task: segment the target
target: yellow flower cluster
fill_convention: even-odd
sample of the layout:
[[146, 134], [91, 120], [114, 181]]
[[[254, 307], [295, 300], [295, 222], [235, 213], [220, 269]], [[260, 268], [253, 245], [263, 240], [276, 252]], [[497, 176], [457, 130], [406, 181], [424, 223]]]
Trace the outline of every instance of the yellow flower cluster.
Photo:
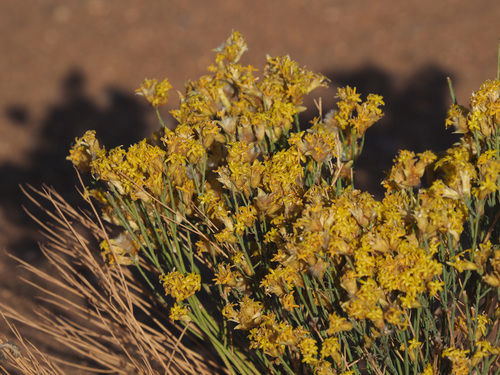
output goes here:
[[165, 290], [165, 294], [170, 295], [175, 298], [178, 303], [185, 300], [200, 290], [201, 286], [201, 276], [193, 272], [184, 275], [177, 271], [172, 271], [167, 274], [159, 276]]
[[82, 138], [76, 138], [75, 143], [71, 149], [70, 154], [67, 158], [67, 160], [70, 160], [76, 167], [82, 171], [87, 172], [91, 170], [91, 164], [94, 159], [101, 156], [104, 151], [100, 146], [96, 138], [96, 132], [92, 130], [88, 130]]
[[170, 309], [170, 313], [169, 318], [173, 321], [181, 320], [182, 321], [187, 323], [192, 321], [191, 317], [189, 315], [189, 309], [185, 306], [175, 303], [173, 307]]
[[426, 167], [433, 163], [437, 157], [435, 154], [429, 151], [415, 155], [413, 152], [405, 150], [401, 150], [398, 156], [395, 160], [389, 176], [384, 182], [384, 186], [389, 190], [393, 189], [396, 190], [407, 188], [411, 188], [419, 186], [421, 183], [421, 179], [424, 174]]
[[263, 321], [262, 303], [254, 300], [248, 297], [249, 296], [244, 296], [242, 300], [239, 303], [239, 310], [234, 310], [234, 304], [228, 304], [224, 307], [223, 311], [223, 315], [228, 319], [239, 324], [234, 329], [241, 329], [248, 330], [253, 328], [259, 325]]
[[[343, 144], [342, 153], [338, 155], [343, 162], [352, 163], [357, 159], [362, 150], [364, 136], [368, 128], [378, 121], [383, 115], [381, 108], [385, 104], [381, 95], [369, 94], [365, 102], [362, 101], [360, 94], [356, 92], [356, 88], [347, 87], [338, 89], [337, 97], [339, 100], [337, 104], [338, 109], [330, 112], [325, 117], [325, 124], [328, 131], [338, 134]], [[348, 172], [343, 172], [346, 176]]]
[[136, 90], [137, 95], [143, 96], [146, 100], [151, 106], [156, 107], [162, 106], [166, 104], [168, 100], [168, 92], [172, 87], [168, 80], [166, 79], [159, 83], [156, 79], [145, 79], [140, 88]]
[[380, 95], [370, 94], [367, 97], [367, 101], [363, 103], [359, 93], [356, 93], [356, 88], [351, 88], [348, 86], [345, 88], [339, 88], [337, 96], [340, 100], [338, 103], [338, 111], [335, 113], [334, 118], [339, 128], [344, 130], [348, 129], [356, 136], [364, 134], [369, 127], [370, 127], [382, 117], [382, 112], [379, 107], [384, 104], [383, 99]]
[[464, 134], [466, 140], [471, 140], [473, 133], [483, 139], [488, 139], [494, 136], [498, 136], [498, 125], [500, 122], [500, 82], [498, 79], [484, 82], [479, 90], [471, 96], [470, 110], [455, 104], [452, 106], [448, 113], [448, 117], [446, 121], [447, 126], [453, 125], [458, 133]]
[[[236, 324], [234, 336], [242, 332], [250, 348], [263, 352], [265, 366], [284, 366], [288, 372], [299, 362], [302, 369], [319, 374], [350, 374], [357, 361], [383, 342], [398, 353], [406, 351], [417, 372], [434, 373], [423, 353], [435, 353], [429, 338], [420, 329], [422, 309], [433, 306], [437, 314], [448, 314], [449, 303], [443, 295], [447, 288], [468, 282], [469, 272], [476, 272], [482, 286], [500, 288], [500, 246], [492, 239], [497, 219], [482, 220], [490, 202], [497, 200], [500, 170], [498, 140], [500, 83], [487, 81], [473, 97], [470, 110], [454, 105], [448, 114], [447, 125], [454, 124], [463, 135], [461, 141], [439, 157], [432, 152], [400, 151], [384, 183], [387, 191], [382, 201], [354, 188], [353, 165], [362, 150], [366, 130], [382, 117], [382, 97], [370, 93], [364, 102], [354, 87], [339, 88], [337, 109], [313, 120], [308, 130], [300, 130], [298, 119], [304, 95], [326, 84], [326, 78], [300, 67], [288, 57], [267, 57], [261, 82], [254, 74], [255, 68], [238, 64], [247, 48], [241, 35], [235, 31], [225, 44], [216, 49], [215, 64], [208, 68], [211, 73], [187, 84], [178, 109], [171, 112], [179, 124], [174, 130], [163, 129], [157, 143], [142, 141], [125, 150], [120, 147], [107, 151], [99, 146], [93, 131], [76, 140], [69, 158], [78, 168], [92, 172], [94, 179], [104, 183], [104, 189], [90, 192], [103, 203], [103, 216], [133, 232], [103, 243], [103, 254], [112, 262], [131, 265], [138, 259], [140, 247], [155, 252], [170, 250], [158, 259], [188, 259], [192, 268], [194, 247], [205, 272], [212, 272], [212, 282], [206, 285], [225, 319]], [[481, 362], [480, 353], [496, 356], [498, 349], [482, 343], [493, 323], [481, 310], [466, 325], [456, 313], [456, 327], [471, 343], [455, 348], [449, 340], [439, 354], [452, 362], [454, 374]], [[166, 293], [177, 301], [170, 311], [170, 319], [190, 322], [194, 315], [183, 301], [202, 289], [200, 272], [182, 273], [174, 271], [160, 277]], [[139, 91], [153, 107], [166, 103], [169, 81], [145, 80]], [[479, 240], [462, 235], [466, 229], [473, 229]], [[484, 234], [477, 228], [485, 221], [490, 226]], [[185, 269], [170, 263], [162, 269]], [[445, 313], [434, 307], [443, 302]], [[470, 323], [477, 328], [471, 336]], [[133, 241], [146, 236], [148, 241]]]
[[161, 196], [165, 189], [163, 177], [165, 170], [165, 162], [167, 154], [160, 148], [149, 143], [145, 140], [133, 145], [126, 151], [119, 147], [106, 152], [105, 148], [100, 148], [99, 144], [95, 137], [95, 131], [88, 131], [83, 137], [77, 140], [68, 157], [77, 167], [84, 171], [90, 170], [94, 178], [106, 182], [110, 188], [116, 189], [119, 194], [130, 196], [133, 200], [142, 199], [146, 202], [150, 200], [150, 195]]
[[444, 350], [441, 356], [448, 358], [452, 363], [452, 367], [451, 374], [456, 375], [466, 375], [470, 374], [470, 368], [476, 365], [489, 356], [493, 355], [497, 356], [500, 354], [500, 350], [498, 347], [494, 347], [487, 341], [477, 342], [477, 349], [471, 357], [470, 354], [471, 350], [465, 350], [451, 347]]

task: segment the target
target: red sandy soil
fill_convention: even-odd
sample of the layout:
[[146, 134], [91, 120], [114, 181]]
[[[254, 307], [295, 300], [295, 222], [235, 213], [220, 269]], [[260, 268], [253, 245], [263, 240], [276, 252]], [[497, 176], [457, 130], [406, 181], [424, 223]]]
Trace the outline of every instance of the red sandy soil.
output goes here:
[[[369, 131], [357, 178], [361, 187], [380, 195], [379, 181], [399, 148], [421, 151], [425, 149], [442, 150], [455, 141], [450, 131], [444, 130], [444, 116], [451, 102], [446, 77], [451, 76], [459, 103], [467, 104], [471, 92], [477, 90], [482, 82], [497, 75], [497, 51], [500, 32], [500, 6], [496, 0], [377, 0], [285, 0], [224, 1], [42, 0], [3, 0], [0, 6], [0, 266], [0, 300], [28, 313], [37, 308], [30, 289], [21, 283], [17, 276], [27, 276], [5, 254], [5, 250], [25, 260], [45, 266], [36, 243], [40, 239], [36, 227], [22, 210], [22, 205], [34, 208], [20, 191], [18, 184], [52, 185], [70, 200], [75, 196], [76, 175], [65, 158], [72, 141], [89, 129], [96, 129], [106, 147], [129, 144], [141, 139], [158, 127], [154, 113], [133, 92], [145, 77], [169, 78], [175, 89], [182, 91], [184, 81], [204, 75], [215, 54], [211, 50], [226, 40], [232, 30], [241, 31], [250, 49], [242, 62], [262, 69], [266, 55], [289, 55], [300, 64], [331, 78], [331, 87], [317, 93], [322, 99], [325, 111], [333, 106], [336, 86], [349, 84], [365, 95], [371, 92], [383, 95], [386, 101], [385, 118], [374, 128]], [[306, 103], [311, 109], [303, 119], [311, 119], [316, 112], [310, 97]], [[178, 103], [174, 92], [165, 114]], [[8, 334], [1, 322], [0, 333]]]

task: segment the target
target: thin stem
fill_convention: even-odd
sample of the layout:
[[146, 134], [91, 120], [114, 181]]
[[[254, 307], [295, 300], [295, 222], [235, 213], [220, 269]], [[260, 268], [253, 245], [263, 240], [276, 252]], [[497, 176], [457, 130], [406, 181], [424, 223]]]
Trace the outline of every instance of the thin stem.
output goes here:
[[455, 96], [452, 84], [451, 78], [449, 77], [447, 77], [448, 87], [449, 85], [450, 94], [453, 104], [457, 104], [456, 96]]

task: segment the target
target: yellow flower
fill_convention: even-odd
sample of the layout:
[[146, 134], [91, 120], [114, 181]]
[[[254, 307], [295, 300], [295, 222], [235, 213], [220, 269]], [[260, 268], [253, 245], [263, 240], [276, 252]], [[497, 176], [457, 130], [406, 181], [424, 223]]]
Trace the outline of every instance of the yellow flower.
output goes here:
[[391, 170], [389, 177], [383, 182], [384, 186], [389, 190], [394, 189], [394, 190], [410, 188], [418, 186], [425, 171], [425, 168], [433, 162], [437, 157], [436, 155], [429, 151], [415, 155], [414, 153], [406, 150], [400, 150], [398, 156], [394, 161], [395, 163]]
[[299, 350], [302, 355], [302, 362], [309, 364], [314, 364], [319, 360], [315, 357], [318, 353], [318, 349], [316, 340], [310, 337], [306, 337], [299, 342], [298, 347]]
[[177, 271], [173, 271], [165, 275], [160, 275], [160, 281], [162, 282], [166, 295], [170, 295], [175, 298], [177, 302], [183, 301], [193, 295], [201, 289], [201, 276], [193, 272], [184, 275]]
[[483, 154], [479, 157], [477, 163], [479, 167], [479, 182], [478, 193], [477, 195], [479, 199], [483, 199], [490, 194], [495, 192], [499, 189], [499, 185], [498, 180], [500, 172], [500, 161], [496, 159], [496, 150], [490, 150]]
[[379, 329], [384, 325], [383, 316], [383, 312], [379, 304], [385, 302], [385, 296], [383, 291], [374, 279], [369, 278], [365, 281], [361, 281], [361, 286], [353, 298], [343, 304], [343, 308], [351, 318], [359, 320], [370, 319]]
[[461, 234], [464, 229], [464, 223], [467, 218], [468, 211], [465, 202], [454, 198], [449, 198], [445, 196], [446, 190], [443, 189], [444, 186], [441, 180], [436, 180], [429, 189], [421, 191], [419, 195], [420, 201], [420, 205], [414, 209], [414, 216], [421, 235], [427, 238], [431, 238], [439, 233], [450, 234], [455, 242], [458, 243]]
[[327, 78], [320, 74], [315, 74], [300, 67], [295, 61], [291, 60], [289, 56], [277, 57], [272, 58], [268, 56], [266, 65], [264, 71], [264, 80], [260, 87], [264, 95], [264, 101], [277, 102], [281, 96], [285, 101], [290, 101], [293, 105], [299, 107], [302, 103], [302, 97], [312, 91], [319, 87], [326, 87]]
[[269, 191], [279, 193], [283, 198], [290, 194], [293, 191], [299, 189], [303, 186], [303, 182], [304, 170], [301, 164], [301, 157], [296, 149], [291, 148], [287, 150], [279, 151], [273, 154], [271, 158], [264, 163], [265, 167], [263, 178], [263, 184], [267, 189]]
[[366, 251], [363, 248], [359, 248], [355, 253], [355, 262], [356, 276], [359, 277], [370, 276], [374, 276], [377, 271], [377, 258], [372, 255], [374, 251]]
[[245, 51], [249, 50], [240, 32], [233, 31], [231, 35], [226, 42], [219, 46], [213, 51], [217, 52], [216, 61], [220, 68], [224, 67], [224, 62], [226, 59], [228, 63], [232, 64], [237, 63]]
[[234, 309], [235, 305], [235, 303], [227, 303], [222, 310], [222, 315], [228, 319], [229, 320], [237, 319], [237, 316], [238, 312]]
[[470, 161], [470, 154], [468, 150], [464, 145], [459, 146], [448, 149], [445, 156], [440, 158], [435, 165], [435, 169], [444, 173], [444, 179], [442, 183], [451, 189], [455, 191], [458, 197], [466, 197], [470, 195], [471, 191], [471, 183], [476, 179], [477, 175], [476, 169]]
[[[332, 364], [329, 362], [325, 360], [318, 360], [314, 365], [314, 374], [317, 375], [335, 375], [338, 373], [333, 369], [332, 368]], [[351, 374], [354, 375], [354, 374], [355, 373]]]
[[75, 138], [75, 143], [70, 151], [70, 155], [66, 159], [71, 161], [77, 168], [84, 172], [88, 172], [91, 168], [91, 164], [92, 160], [100, 157], [105, 154], [105, 150], [100, 147], [99, 143], [95, 137], [96, 133], [95, 131], [87, 131], [82, 138]]
[[339, 316], [335, 313], [331, 313], [333, 314], [329, 314], [329, 327], [327, 331], [328, 336], [329, 335], [334, 335], [339, 332], [348, 331], [349, 331], [353, 329], [353, 325], [345, 318]]
[[284, 322], [277, 323], [274, 314], [270, 314], [268, 315], [263, 315], [261, 324], [256, 328], [251, 329], [248, 338], [251, 340], [250, 349], [259, 349], [263, 350], [265, 354], [274, 357], [280, 357], [285, 351], [286, 345], [293, 344], [289, 342], [289, 337], [293, 337], [293, 327]]
[[483, 359], [484, 358], [493, 355], [498, 356], [500, 353], [500, 348], [496, 347], [493, 347], [489, 341], [478, 341], [480, 342], [476, 342], [477, 350], [474, 354], [471, 359], [471, 365], [474, 366], [478, 365]]
[[145, 79], [141, 85], [139, 89], [136, 90], [137, 95], [144, 96], [147, 101], [151, 106], [156, 107], [162, 106], [166, 104], [168, 100], [168, 92], [172, 87], [166, 78], [160, 83], [155, 79]]
[[295, 308], [297, 308], [300, 306], [295, 303], [294, 291], [291, 291], [280, 298], [280, 302], [283, 307], [286, 311], [291, 311]]
[[241, 235], [244, 229], [253, 227], [256, 220], [257, 211], [255, 207], [251, 205], [247, 206], [240, 206], [238, 210], [239, 212], [236, 214], [234, 216], [236, 223], [235, 225], [237, 234]]
[[474, 271], [478, 270], [478, 266], [475, 263], [468, 260], [462, 259], [462, 258], [465, 254], [470, 252], [470, 249], [465, 251], [458, 254], [453, 257], [451, 262], [445, 262], [449, 265], [453, 267], [461, 273], [465, 270], [470, 270]]
[[327, 337], [323, 342], [321, 346], [321, 350], [320, 354], [322, 359], [329, 356], [336, 362], [336, 364], [340, 366], [342, 359], [340, 351], [341, 350], [341, 346], [339, 341], [338, 338], [331, 337]]
[[349, 104], [352, 106], [356, 105], [356, 103], [362, 102], [362, 99], [360, 98], [361, 94], [360, 93], [356, 93], [356, 87], [352, 88], [349, 86], [344, 87], [340, 87], [337, 89], [337, 93], [336, 97], [338, 98], [345, 103]]
[[442, 354], [442, 358], [447, 357], [452, 363], [452, 375], [469, 375], [469, 364], [470, 362], [467, 356], [470, 352], [470, 350], [462, 350], [451, 347], [444, 350]]
[[253, 265], [252, 267], [251, 261], [243, 251], [237, 251], [237, 252], [233, 254], [232, 258], [233, 264], [247, 276], [253, 276], [254, 274]]
[[208, 240], [204, 239], [205, 240], [200, 240], [195, 243], [195, 245], [198, 250], [198, 254], [201, 255], [204, 253], [208, 253], [212, 255], [213, 255], [214, 251], [214, 249], [212, 245]]
[[232, 244], [234, 244], [238, 242], [238, 238], [232, 233], [232, 231], [227, 228], [216, 234], [215, 233], [214, 237], [217, 242], [221, 244], [227, 243]]
[[211, 187], [206, 181], [205, 183], [204, 193], [199, 195], [198, 198], [200, 205], [204, 210], [204, 213], [210, 217], [211, 219], [215, 218], [219, 220], [223, 220], [228, 217], [228, 209], [221, 198], [220, 194], [219, 194], [214, 190]]
[[438, 292], [440, 292], [443, 288], [445, 284], [445, 282], [443, 281], [430, 281], [426, 283], [426, 287], [430, 296], [436, 296]]
[[259, 213], [263, 214], [268, 217], [273, 218], [278, 215], [279, 211], [283, 209], [283, 205], [281, 203], [280, 198], [280, 194], [276, 192], [267, 193], [261, 189], [257, 189], [257, 197], [254, 199], [255, 203], [255, 207], [258, 209]]
[[420, 348], [422, 344], [422, 343], [415, 339], [411, 339], [408, 341], [409, 345], [402, 344], [399, 349], [401, 351], [405, 351], [409, 356], [411, 361], [415, 362], [417, 358], [416, 354]]
[[263, 279], [260, 284], [267, 294], [274, 294], [280, 297], [290, 292], [294, 287], [297, 281], [297, 278], [300, 278], [296, 270], [288, 266], [284, 267], [280, 265], [275, 269], [270, 269], [267, 275]]
[[408, 324], [407, 318], [402, 310], [393, 305], [389, 306], [384, 312], [384, 319], [387, 323], [392, 325], [398, 327], [398, 329], [404, 330], [407, 328]]
[[479, 314], [478, 314], [475, 320], [476, 324], [477, 324], [476, 328], [476, 332], [474, 338], [475, 341], [479, 341], [482, 338], [486, 336], [488, 329], [488, 327], [492, 324], [492, 320], [485, 315]]
[[182, 306], [176, 303], [175, 303], [173, 307], [170, 310], [170, 314], [169, 316], [172, 321], [180, 320], [186, 323], [193, 321], [189, 315], [189, 311], [187, 307], [186, 306]]
[[471, 260], [476, 264], [477, 268], [477, 272], [483, 276], [487, 262], [490, 258], [491, 254], [493, 253], [494, 247], [489, 240], [485, 243], [481, 243], [475, 251], [467, 250], [471, 252]]
[[216, 286], [217, 285], [227, 285], [230, 287], [235, 287], [237, 284], [237, 275], [232, 271], [230, 266], [226, 264], [220, 262], [217, 266], [217, 271], [215, 274], [216, 277], [212, 280], [215, 281]]
[[263, 307], [261, 302], [255, 300], [245, 296], [239, 303], [240, 311], [233, 313], [230, 319], [239, 324], [233, 329], [249, 330], [258, 326], [262, 322], [263, 316]]
[[319, 164], [326, 163], [336, 156], [337, 138], [334, 133], [329, 132], [317, 125], [311, 128], [307, 133], [303, 132], [298, 134], [302, 135], [292, 134], [288, 140], [289, 144], [293, 145], [305, 155], [310, 156]]
[[425, 367], [424, 372], [423, 372], [418, 375], [435, 375], [435, 373], [433, 367], [429, 362]]
[[487, 274], [483, 277], [484, 282], [493, 287], [500, 288], [500, 274], [496, 272], [491, 273]]
[[[337, 103], [338, 111], [326, 117], [324, 122], [332, 122], [336, 128], [340, 129], [346, 133], [345, 137], [347, 144], [352, 146], [350, 137], [352, 133], [356, 139], [361, 138], [365, 133], [367, 129], [380, 119], [383, 115], [379, 107], [385, 104], [384, 103], [381, 96], [372, 94], [368, 95], [367, 101], [363, 103], [358, 92], [356, 94], [356, 88], [347, 87], [338, 89], [337, 97], [341, 100]], [[349, 156], [349, 160], [354, 160], [358, 154]]]
[[464, 134], [469, 132], [467, 121], [467, 116], [469, 112], [467, 109], [461, 106], [454, 104], [448, 111], [446, 120], [445, 125], [447, 128], [453, 125], [455, 128], [455, 133]]
[[117, 190], [120, 195], [128, 195], [134, 200], [140, 199], [146, 202], [150, 200], [149, 193], [155, 196], [160, 196], [164, 190], [164, 181], [163, 177], [166, 154], [163, 150], [156, 146], [150, 144], [145, 140], [142, 141], [129, 147], [127, 151], [119, 147], [110, 150], [107, 155], [103, 152], [93, 159], [91, 163], [93, 178], [107, 182], [109, 186]]
[[500, 121], [500, 81], [496, 80], [488, 80], [483, 83], [478, 91], [471, 96], [471, 111], [468, 117], [468, 123], [470, 131], [476, 131], [478, 136], [482, 138], [490, 138], [492, 134], [498, 134], [497, 125]]
[[280, 235], [276, 227], [273, 227], [265, 234], [264, 239], [264, 243], [268, 243], [275, 242], [279, 239]]

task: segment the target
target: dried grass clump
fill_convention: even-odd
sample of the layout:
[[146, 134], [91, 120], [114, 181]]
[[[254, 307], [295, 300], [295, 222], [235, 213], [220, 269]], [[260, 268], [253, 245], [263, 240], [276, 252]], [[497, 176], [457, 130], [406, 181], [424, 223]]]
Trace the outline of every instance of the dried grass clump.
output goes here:
[[[164, 325], [168, 320], [157, 307], [158, 298], [134, 273], [130, 268], [108, 265], [101, 261], [96, 241], [107, 237], [108, 229], [101, 223], [91, 203], [91, 212], [77, 211], [52, 188], [45, 187], [39, 191], [31, 188], [32, 192], [24, 191], [32, 201], [50, 217], [49, 223], [42, 222], [33, 213], [28, 214], [40, 224], [47, 239], [40, 247], [49, 264], [57, 272], [49, 272], [16, 258], [23, 267], [33, 274], [33, 280], [23, 280], [40, 290], [42, 304], [36, 313], [38, 319], [32, 320], [4, 303], [0, 303], [0, 314], [16, 337], [19, 343], [8, 342], [6, 337], [0, 335], [0, 368], [8, 374], [63, 374], [66, 367], [82, 373], [145, 374], [202, 374], [223, 373], [206, 346], [196, 345], [200, 341], [185, 329], [174, 324]], [[38, 331], [49, 342], [56, 342], [66, 348], [65, 358], [43, 353], [21, 335], [11, 321], [16, 321]], [[50, 203], [51, 207], [47, 209], [41, 201]], [[38, 285], [37, 278], [43, 286]]]

